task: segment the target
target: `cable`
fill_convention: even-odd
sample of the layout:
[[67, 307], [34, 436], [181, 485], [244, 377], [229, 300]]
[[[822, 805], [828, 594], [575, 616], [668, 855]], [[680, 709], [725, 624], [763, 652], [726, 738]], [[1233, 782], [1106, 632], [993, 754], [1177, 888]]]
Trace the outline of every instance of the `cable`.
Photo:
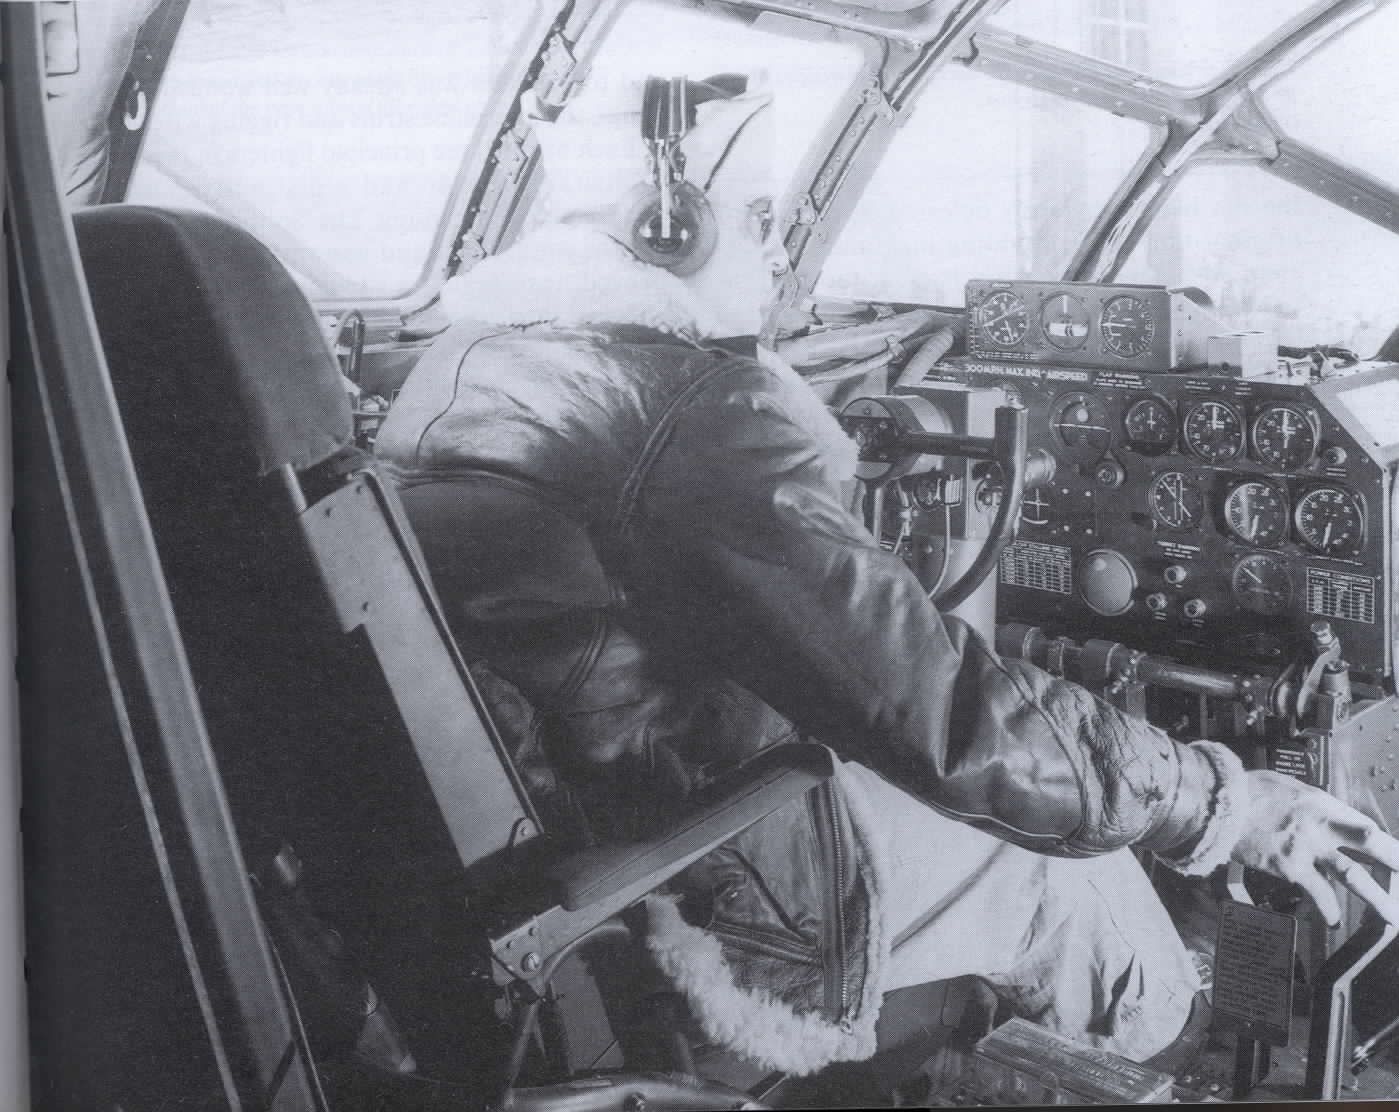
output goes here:
[[942, 515], [942, 546], [939, 571], [934, 583], [928, 590], [927, 594], [930, 602], [942, 587], [950, 564], [950, 543], [951, 537], [950, 508], [946, 501], [941, 503]]

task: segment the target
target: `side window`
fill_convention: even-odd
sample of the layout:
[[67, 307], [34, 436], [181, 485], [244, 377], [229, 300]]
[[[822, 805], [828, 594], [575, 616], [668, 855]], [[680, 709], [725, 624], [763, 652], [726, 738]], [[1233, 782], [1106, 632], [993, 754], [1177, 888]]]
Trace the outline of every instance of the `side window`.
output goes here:
[[272, 248], [313, 297], [393, 297], [413, 288], [429, 261], [454, 182], [498, 70], [538, 9], [533, 0], [421, 0], [408, 9], [356, 0], [306, 0], [277, 4], [261, 0], [198, 0], [190, 6], [168, 66], [127, 200], [215, 212], [249, 229]]
[[1150, 129], [1142, 123], [959, 67], [950, 67], [934, 78], [888, 151], [828, 256], [815, 290], [821, 295], [951, 305], [961, 303], [967, 278], [1059, 277], [1098, 213], [1147, 146]]

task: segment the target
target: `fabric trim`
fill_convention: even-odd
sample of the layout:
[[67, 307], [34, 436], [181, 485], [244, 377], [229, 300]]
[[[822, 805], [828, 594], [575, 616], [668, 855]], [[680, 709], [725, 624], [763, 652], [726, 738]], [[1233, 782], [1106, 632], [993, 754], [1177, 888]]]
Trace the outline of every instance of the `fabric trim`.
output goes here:
[[1200, 753], [1211, 767], [1216, 777], [1216, 784], [1211, 803], [1210, 815], [1202, 836], [1188, 853], [1175, 857], [1159, 852], [1155, 856], [1169, 867], [1187, 876], [1205, 876], [1227, 862], [1242, 833], [1249, 808], [1248, 779], [1240, 759], [1227, 747], [1216, 742], [1200, 741], [1192, 744], [1189, 749]]
[[[481, 260], [470, 270], [449, 280], [441, 290], [440, 307], [456, 321], [475, 320], [518, 326], [546, 323], [562, 328], [596, 325], [637, 324], [693, 341], [717, 335], [720, 330], [710, 311], [678, 276], [643, 262], [596, 225], [555, 223], [536, 228], [508, 250]], [[548, 275], [587, 275], [587, 281], [550, 281]]]
[[852, 826], [869, 903], [866, 954], [866, 974], [857, 1010], [843, 1025], [832, 1024], [817, 1011], [800, 1014], [762, 987], [741, 988], [716, 936], [684, 921], [672, 896], [653, 895], [647, 899], [649, 926], [647, 945], [661, 970], [683, 994], [706, 1037], [748, 1057], [764, 1068], [804, 1076], [835, 1062], [867, 1059], [876, 1050], [876, 1026], [883, 998], [883, 982], [889, 959], [889, 941], [882, 913], [887, 859], [862, 788], [843, 773], [838, 762], [836, 776]]

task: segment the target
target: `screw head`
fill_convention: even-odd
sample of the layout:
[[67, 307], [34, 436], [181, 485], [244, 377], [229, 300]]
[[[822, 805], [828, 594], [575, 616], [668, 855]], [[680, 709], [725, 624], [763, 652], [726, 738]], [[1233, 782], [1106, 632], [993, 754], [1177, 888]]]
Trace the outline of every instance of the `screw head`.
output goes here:
[[524, 955], [521, 964], [521, 968], [526, 973], [534, 973], [541, 967], [541, 960], [538, 953], [532, 951]]

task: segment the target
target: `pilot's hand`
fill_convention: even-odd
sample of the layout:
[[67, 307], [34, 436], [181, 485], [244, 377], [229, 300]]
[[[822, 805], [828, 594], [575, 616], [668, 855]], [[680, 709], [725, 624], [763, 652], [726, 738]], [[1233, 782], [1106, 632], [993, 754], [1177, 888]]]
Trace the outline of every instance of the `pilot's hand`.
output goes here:
[[1399, 925], [1399, 897], [1386, 893], [1364, 865], [1370, 861], [1399, 872], [1399, 841], [1382, 831], [1375, 822], [1335, 797], [1286, 775], [1265, 771], [1248, 772], [1249, 809], [1243, 834], [1231, 853], [1239, 864], [1268, 872], [1298, 885], [1312, 898], [1330, 926], [1337, 927], [1341, 921], [1340, 888], [1344, 887], [1375, 908], [1388, 922]]

